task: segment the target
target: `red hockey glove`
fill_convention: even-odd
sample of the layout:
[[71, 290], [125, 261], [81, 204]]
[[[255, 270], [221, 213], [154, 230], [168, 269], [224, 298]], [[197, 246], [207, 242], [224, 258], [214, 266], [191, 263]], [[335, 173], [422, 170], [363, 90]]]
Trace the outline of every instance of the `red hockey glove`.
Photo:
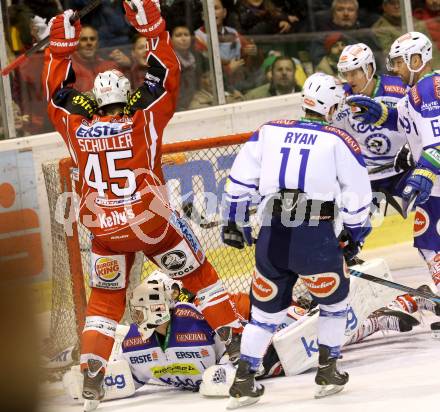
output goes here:
[[124, 5], [127, 18], [131, 25], [143, 36], [148, 38], [152, 38], [156, 37], [165, 30], [165, 22], [160, 13], [159, 0], [130, 0], [132, 1], [125, 0]]
[[73, 10], [66, 10], [64, 13], [52, 18], [49, 23], [50, 35], [50, 39], [49, 48], [52, 54], [61, 57], [67, 57], [75, 51], [77, 47], [81, 29], [80, 21], [78, 20], [72, 25], [70, 21], [74, 14]]

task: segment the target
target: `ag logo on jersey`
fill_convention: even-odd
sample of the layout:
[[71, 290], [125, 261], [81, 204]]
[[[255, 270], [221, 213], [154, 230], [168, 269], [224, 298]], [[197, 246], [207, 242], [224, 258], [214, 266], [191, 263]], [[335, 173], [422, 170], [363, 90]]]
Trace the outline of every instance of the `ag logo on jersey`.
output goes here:
[[161, 257], [161, 263], [162, 263], [164, 267], [173, 272], [177, 271], [181, 269], [185, 266], [187, 259], [186, 254], [182, 251], [178, 250], [174, 250], [170, 252], [169, 252]]
[[375, 133], [368, 136], [365, 141], [365, 144], [370, 152], [377, 155], [382, 155], [386, 154], [390, 151], [391, 145], [390, 139], [381, 133]]

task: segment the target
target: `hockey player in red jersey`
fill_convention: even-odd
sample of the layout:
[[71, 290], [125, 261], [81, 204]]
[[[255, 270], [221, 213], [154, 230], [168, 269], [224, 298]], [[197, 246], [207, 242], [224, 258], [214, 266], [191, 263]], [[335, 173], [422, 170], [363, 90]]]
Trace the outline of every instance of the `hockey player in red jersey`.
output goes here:
[[129, 273], [137, 251], [141, 251], [162, 270], [174, 278], [179, 278], [187, 289], [198, 295], [199, 308], [210, 325], [226, 343], [232, 356], [237, 354], [239, 345], [233, 331], [238, 332], [241, 327], [235, 310], [215, 270], [206, 259], [198, 240], [188, 225], [169, 207], [161, 166], [162, 133], [175, 111], [181, 69], [170, 43], [170, 38], [156, 0], [133, 0], [124, 4], [128, 21], [147, 39], [147, 71], [144, 83], [130, 96], [130, 81], [116, 70], [100, 73], [94, 81], [93, 99], [71, 88], [75, 80], [70, 55], [76, 50], [81, 27], [79, 22], [69, 23], [74, 11], [68, 10], [52, 19], [50, 26], [50, 42], [45, 54], [45, 64], [42, 79], [48, 102], [49, 118], [63, 138], [80, 173], [80, 206], [79, 219], [92, 233], [91, 273], [90, 278], [91, 291], [81, 343], [81, 365], [84, 375], [83, 398], [97, 403], [103, 396], [102, 381], [113, 343], [116, 326], [124, 314]]

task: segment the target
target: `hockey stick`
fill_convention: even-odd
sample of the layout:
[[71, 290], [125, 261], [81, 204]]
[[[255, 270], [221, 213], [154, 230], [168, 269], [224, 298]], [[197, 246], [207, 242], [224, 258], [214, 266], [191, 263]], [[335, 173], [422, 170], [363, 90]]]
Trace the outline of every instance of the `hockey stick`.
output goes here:
[[430, 300], [436, 303], [440, 303], [440, 297], [434, 294], [428, 293], [397, 283], [381, 278], [358, 271], [353, 269], [349, 269], [350, 275], [386, 286], [392, 288], [414, 295], [422, 297]]
[[[3, 77], [9, 74], [9, 73], [20, 65], [36, 52], [47, 45], [50, 39], [49, 35], [34, 45], [33, 47], [26, 51], [9, 64], [4, 68], [0, 72]], [[83, 17], [89, 13], [97, 7], [101, 2], [101, 0], [93, 0], [86, 6], [78, 12], [75, 13], [70, 20], [71, 24]]]
[[368, 174], [374, 174], [379, 173], [388, 169], [394, 168], [394, 161], [392, 161], [379, 166], [377, 166], [369, 170]]
[[[203, 212], [201, 213], [195, 208], [193, 203], [189, 202], [182, 205], [182, 210], [186, 217], [203, 229], [208, 229], [222, 225], [222, 220], [214, 220], [210, 221], [204, 214]], [[249, 217], [257, 212], [257, 208], [249, 209]]]

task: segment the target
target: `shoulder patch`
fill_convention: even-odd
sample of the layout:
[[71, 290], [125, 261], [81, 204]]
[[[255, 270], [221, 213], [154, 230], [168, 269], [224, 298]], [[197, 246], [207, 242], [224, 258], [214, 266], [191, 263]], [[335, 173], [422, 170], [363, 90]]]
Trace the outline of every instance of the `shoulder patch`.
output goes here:
[[266, 123], [265, 125], [284, 126], [291, 127], [297, 123], [297, 121], [295, 120], [279, 119], [281, 120], [274, 120]]
[[57, 106], [61, 107], [68, 111], [70, 114], [79, 115], [91, 119], [97, 110], [98, 108], [97, 102], [92, 98], [85, 94], [81, 93], [74, 89], [70, 88], [64, 88], [55, 93], [53, 99], [53, 103]]
[[145, 82], [142, 86], [137, 89], [134, 93], [130, 95], [128, 102], [124, 109], [124, 114], [128, 115], [132, 115], [135, 111], [139, 110], [143, 110], [149, 107], [156, 101], [166, 92], [163, 86], [162, 87], [159, 83]]
[[421, 103], [421, 98], [417, 88], [417, 85], [415, 85], [411, 87], [410, 92], [410, 98], [412, 102], [415, 106], [419, 106]]
[[181, 303], [176, 305], [173, 315], [177, 318], [190, 318], [198, 320], [204, 320], [204, 319], [203, 315], [193, 306], [194, 305]]
[[350, 134], [343, 130], [333, 126], [323, 126], [321, 130], [332, 134], [340, 138], [345, 144], [349, 149], [361, 166], [366, 166], [364, 159], [362, 155], [361, 148], [357, 142]]

